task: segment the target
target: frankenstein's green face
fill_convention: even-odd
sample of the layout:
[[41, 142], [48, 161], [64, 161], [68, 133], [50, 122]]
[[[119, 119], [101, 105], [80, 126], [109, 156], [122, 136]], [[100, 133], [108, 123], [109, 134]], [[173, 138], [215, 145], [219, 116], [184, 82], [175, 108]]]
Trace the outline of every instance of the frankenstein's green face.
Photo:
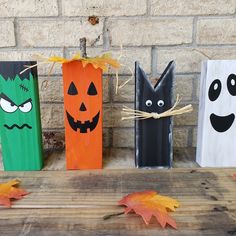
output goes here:
[[32, 65], [33, 62], [26, 62], [22, 61], [20, 62], [0, 62], [0, 131], [2, 146], [2, 150], [4, 169], [7, 170], [40, 170], [42, 166], [42, 137], [40, 117], [37, 70], [36, 68], [31, 69], [21, 74], [20, 73], [24, 68], [25, 65]]
[[30, 73], [30, 78], [22, 80], [17, 76], [13, 79], [9, 79], [5, 80], [0, 74], [1, 87], [0, 98], [0, 102], [1, 112], [6, 113], [2, 116], [4, 117], [4, 121], [2, 124], [5, 128], [9, 130], [16, 129], [32, 129], [32, 124], [33, 122], [31, 114], [35, 112], [34, 109], [33, 102], [31, 94], [32, 94], [31, 90], [33, 89], [33, 78]]

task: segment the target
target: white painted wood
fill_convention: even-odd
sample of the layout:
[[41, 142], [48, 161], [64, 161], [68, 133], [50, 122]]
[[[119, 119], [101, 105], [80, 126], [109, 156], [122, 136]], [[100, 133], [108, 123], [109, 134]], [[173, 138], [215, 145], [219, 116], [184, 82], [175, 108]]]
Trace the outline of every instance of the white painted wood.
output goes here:
[[[230, 74], [236, 74], [236, 60], [209, 60], [202, 63], [200, 91], [198, 126], [197, 155], [196, 162], [203, 167], [236, 167], [236, 96], [232, 96], [229, 92], [227, 86], [227, 79]], [[234, 114], [235, 118], [230, 128], [223, 132], [217, 132], [213, 127], [210, 120], [211, 113], [221, 117], [231, 115], [229, 114]], [[208, 95], [210, 84], [216, 79], [220, 79], [222, 87], [219, 97], [214, 101], [210, 100]]]

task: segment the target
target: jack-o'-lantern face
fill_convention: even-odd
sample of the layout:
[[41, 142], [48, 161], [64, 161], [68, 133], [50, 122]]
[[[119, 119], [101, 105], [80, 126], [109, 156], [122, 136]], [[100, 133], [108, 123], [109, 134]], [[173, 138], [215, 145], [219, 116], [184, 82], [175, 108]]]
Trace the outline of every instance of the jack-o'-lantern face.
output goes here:
[[[91, 118], [93, 119], [84, 120], [86, 121], [80, 120], [76, 120], [67, 110], [66, 112], [67, 118], [71, 128], [75, 131], [79, 130], [81, 134], [82, 133], [86, 133], [89, 131], [93, 131], [96, 127], [99, 119], [100, 111], [98, 111], [96, 115]], [[78, 90], [75, 85], [72, 81], [68, 89], [68, 95], [74, 96], [78, 96]], [[87, 95], [90, 96], [95, 96], [97, 95], [97, 91], [95, 86], [93, 82], [91, 82], [87, 90]], [[80, 105], [79, 106], [79, 111], [82, 112], [88, 112], [85, 102], [82, 101]]]
[[101, 115], [100, 109], [101, 109], [99, 102], [101, 97], [100, 90], [101, 92], [100, 84], [97, 78], [97, 74], [101, 74], [99, 69], [94, 69], [91, 65], [87, 65], [86, 68], [81, 68], [78, 70], [71, 71], [70, 75], [66, 82], [65, 87], [65, 99], [67, 106], [65, 107], [66, 117], [70, 127], [73, 131], [81, 133], [86, 133], [94, 131], [96, 128]]

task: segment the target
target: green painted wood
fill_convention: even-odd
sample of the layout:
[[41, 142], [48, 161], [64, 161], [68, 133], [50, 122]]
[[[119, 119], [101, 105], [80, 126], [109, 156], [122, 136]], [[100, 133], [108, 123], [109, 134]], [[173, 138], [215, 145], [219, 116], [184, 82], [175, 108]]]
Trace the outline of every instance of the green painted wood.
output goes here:
[[3, 164], [5, 170], [40, 170], [43, 164], [42, 145], [42, 136], [40, 116], [37, 70], [36, 68], [31, 69], [21, 74], [19, 73], [25, 68], [24, 65], [31, 65], [36, 63], [34, 62], [27, 62], [22, 61], [18, 62], [0, 62], [0, 130], [2, 145]]

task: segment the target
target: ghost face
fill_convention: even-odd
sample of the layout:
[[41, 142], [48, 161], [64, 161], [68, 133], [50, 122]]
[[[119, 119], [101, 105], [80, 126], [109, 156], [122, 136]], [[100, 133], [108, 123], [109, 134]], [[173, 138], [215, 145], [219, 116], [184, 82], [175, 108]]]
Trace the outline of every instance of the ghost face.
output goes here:
[[[223, 80], [215, 79], [211, 84], [209, 88], [208, 95], [210, 101], [213, 102], [217, 102], [217, 99], [219, 99], [222, 92], [222, 87], [225, 86], [224, 92], [229, 93], [225, 95], [227, 96], [232, 97], [236, 96], [236, 76], [235, 74], [231, 74], [227, 77], [227, 81]], [[235, 114], [231, 111], [228, 112], [228, 113], [224, 115], [220, 115], [213, 112], [210, 115], [210, 122], [214, 130], [218, 132], [225, 132], [230, 129], [235, 120]]]

